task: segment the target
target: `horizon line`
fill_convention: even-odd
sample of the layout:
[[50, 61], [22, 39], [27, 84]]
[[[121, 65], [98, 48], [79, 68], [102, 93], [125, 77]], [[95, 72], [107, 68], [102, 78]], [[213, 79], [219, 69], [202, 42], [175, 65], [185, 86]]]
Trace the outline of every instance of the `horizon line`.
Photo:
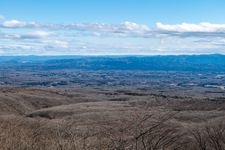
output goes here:
[[194, 54], [187, 54], [183, 53], [185, 54], [64, 54], [48, 55], [38, 55], [34, 54], [26, 55], [27, 54], [21, 55], [0, 55], [0, 57], [70, 57], [74, 56], [87, 57], [104, 57], [121, 56], [147, 56], [145, 57], [150, 56], [199, 56], [216, 55], [220, 55], [225, 56], [225, 53], [208, 53], [196, 54], [192, 53]]

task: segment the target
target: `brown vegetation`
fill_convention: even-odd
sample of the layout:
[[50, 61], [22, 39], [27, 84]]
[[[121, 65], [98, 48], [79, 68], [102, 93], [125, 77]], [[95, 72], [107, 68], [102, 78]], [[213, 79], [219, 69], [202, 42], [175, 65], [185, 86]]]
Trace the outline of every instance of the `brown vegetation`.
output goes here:
[[[183, 150], [225, 150], [225, 123], [223, 122], [225, 113], [225, 102], [214, 99], [193, 99], [187, 96], [181, 97], [175, 97], [166, 95], [142, 93], [127, 95], [123, 92], [113, 91], [107, 91], [84, 89], [53, 89], [7, 88], [0, 88], [0, 149], [3, 150], [94, 150], [104, 149], [115, 150], [174, 150], [178, 149]], [[108, 94], [117, 92], [117, 94]]]

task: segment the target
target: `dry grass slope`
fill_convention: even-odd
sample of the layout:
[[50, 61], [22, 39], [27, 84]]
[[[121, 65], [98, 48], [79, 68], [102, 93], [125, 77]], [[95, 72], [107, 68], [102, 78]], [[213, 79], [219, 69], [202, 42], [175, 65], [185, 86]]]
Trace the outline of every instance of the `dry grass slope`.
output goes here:
[[223, 122], [225, 114], [225, 104], [222, 100], [216, 101], [216, 99], [203, 99], [197, 100], [185, 97], [173, 97], [165, 95], [155, 94], [143, 94], [132, 91], [132, 95], [117, 91], [115, 95], [115, 91], [105, 90], [75, 89], [42, 89], [3, 87], [0, 90], [0, 149], [3, 150], [95, 150], [159, 150], [163, 149], [168, 150], [225, 150], [225, 123]]

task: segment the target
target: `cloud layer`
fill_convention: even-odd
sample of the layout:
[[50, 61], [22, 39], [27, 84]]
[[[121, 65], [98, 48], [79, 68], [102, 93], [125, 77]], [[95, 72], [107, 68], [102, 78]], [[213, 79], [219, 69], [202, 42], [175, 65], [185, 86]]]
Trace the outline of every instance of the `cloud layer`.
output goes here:
[[205, 22], [194, 24], [190, 23], [172, 24], [164, 24], [159, 22], [154, 26], [151, 27], [147, 25], [127, 21], [117, 24], [95, 23], [82, 23], [60, 24], [48, 24], [31, 21], [23, 21], [15, 19], [7, 20], [2, 16], [0, 14], [0, 48], [1, 54], [9, 55], [14, 54], [14, 55], [27, 54], [104, 54], [179, 54], [212, 53], [225, 53], [225, 24], [216, 24]]
[[197, 24], [184, 23], [172, 25], [168, 24], [164, 24], [159, 22], [160, 23], [156, 23], [156, 26], [159, 31], [164, 34], [188, 37], [200, 37], [207, 36], [218, 37], [225, 36], [225, 24], [214, 24], [206, 22], [204, 22]]
[[206, 32], [210, 33], [215, 32], [224, 32], [225, 30], [225, 24], [213, 24], [205, 22], [201, 22], [203, 23], [195, 24], [185, 23], [172, 25], [160, 23], [156, 23], [157, 28], [164, 31], [179, 32]]

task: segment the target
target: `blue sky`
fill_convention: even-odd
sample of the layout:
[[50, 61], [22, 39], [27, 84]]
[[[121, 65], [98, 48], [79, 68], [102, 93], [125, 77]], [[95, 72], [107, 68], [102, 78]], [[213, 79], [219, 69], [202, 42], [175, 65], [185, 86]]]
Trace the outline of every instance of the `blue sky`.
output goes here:
[[116, 55], [131, 54], [145, 55], [190, 54], [225, 53], [225, 21], [224, 17], [225, 11], [225, 0], [0, 0], [0, 55], [80, 55]]

